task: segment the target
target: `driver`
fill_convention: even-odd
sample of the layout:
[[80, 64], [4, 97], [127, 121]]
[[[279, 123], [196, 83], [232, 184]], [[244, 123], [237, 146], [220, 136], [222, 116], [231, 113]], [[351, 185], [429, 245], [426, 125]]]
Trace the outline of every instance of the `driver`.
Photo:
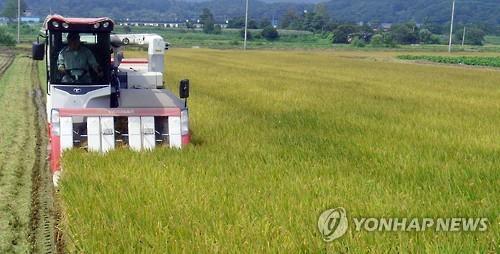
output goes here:
[[91, 79], [89, 71], [89, 67], [95, 71], [99, 77], [102, 77], [103, 75], [96, 60], [94, 55], [88, 48], [81, 46], [80, 37], [78, 33], [69, 33], [67, 37], [68, 45], [59, 52], [57, 64], [58, 70], [64, 75], [61, 82], [71, 83], [75, 82], [82, 83], [91, 83]]

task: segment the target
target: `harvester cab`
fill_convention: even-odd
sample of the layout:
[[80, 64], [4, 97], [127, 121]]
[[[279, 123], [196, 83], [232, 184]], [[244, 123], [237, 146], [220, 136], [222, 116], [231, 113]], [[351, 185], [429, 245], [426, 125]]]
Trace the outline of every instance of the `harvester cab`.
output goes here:
[[[164, 87], [163, 75], [164, 67], [164, 56], [168, 45], [161, 36], [153, 34], [132, 34], [120, 35], [112, 34], [114, 23], [110, 18], [67, 18], [57, 15], [47, 16], [37, 42], [33, 43], [32, 51], [34, 60], [45, 60], [47, 72], [47, 110], [50, 146], [50, 164], [56, 185], [61, 172], [60, 159], [62, 153], [66, 150], [78, 147], [94, 152], [106, 152], [118, 146], [125, 146], [137, 151], [154, 149], [159, 146], [166, 146], [178, 149], [190, 142], [189, 123], [187, 100], [189, 93], [189, 80], [181, 80], [178, 97]], [[122, 46], [134, 44], [148, 45], [148, 57], [143, 59], [136, 58], [128, 59], [123, 57]]]

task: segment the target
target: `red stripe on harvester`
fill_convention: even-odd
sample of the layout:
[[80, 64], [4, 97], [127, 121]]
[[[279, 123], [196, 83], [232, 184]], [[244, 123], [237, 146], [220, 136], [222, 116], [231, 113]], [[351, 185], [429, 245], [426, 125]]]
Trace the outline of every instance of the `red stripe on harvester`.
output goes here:
[[122, 59], [121, 63], [124, 64], [147, 64], [148, 62], [148, 60], [147, 59], [137, 58], [130, 58], [128, 59]]
[[50, 165], [52, 173], [56, 173], [54, 172], [60, 171], [60, 160], [61, 156], [60, 145], [60, 138], [59, 136], [51, 135], [51, 148], [50, 161]]
[[156, 116], [180, 116], [181, 112], [179, 108], [115, 108], [111, 109], [107, 108], [91, 108], [79, 109], [64, 108], [58, 109], [60, 116], [64, 117], [77, 116], [95, 117], [100, 116]]
[[191, 135], [189, 134], [187, 135], [183, 135], [182, 138], [182, 145], [188, 145], [191, 141]]

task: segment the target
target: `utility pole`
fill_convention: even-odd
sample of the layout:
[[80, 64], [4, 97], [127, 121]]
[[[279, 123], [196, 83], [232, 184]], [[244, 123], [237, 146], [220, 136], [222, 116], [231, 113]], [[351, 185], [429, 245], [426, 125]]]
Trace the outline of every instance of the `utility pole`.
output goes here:
[[451, 52], [452, 44], [453, 28], [454, 19], [455, 9], [455, 0], [453, 0], [452, 11], [451, 21], [450, 28], [449, 44], [449, 48], [448, 50], [450, 54]]
[[248, 25], [248, 12], [249, 4], [249, 0], [246, 0], [246, 4], [245, 19], [244, 40], [244, 48], [245, 52], [247, 48], [247, 41]]
[[462, 41], [462, 47], [464, 47], [465, 38], [466, 32], [466, 27], [464, 26], [463, 36]]
[[20, 29], [21, 13], [21, 9], [20, 11], [21, 7], [20, 0], [18, 0], [18, 17], [17, 22], [18, 20], [17, 29], [17, 42], [19, 45], [20, 41]]

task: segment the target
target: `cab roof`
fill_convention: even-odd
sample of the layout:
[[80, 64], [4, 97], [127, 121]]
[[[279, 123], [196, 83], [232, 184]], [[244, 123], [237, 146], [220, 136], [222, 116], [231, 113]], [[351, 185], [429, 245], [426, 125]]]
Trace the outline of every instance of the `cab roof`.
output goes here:
[[[113, 31], [114, 21], [108, 17], [94, 18], [72, 18], [74, 17], [67, 18], [60, 15], [49, 15], [45, 20], [43, 26], [45, 30], [63, 30], [83, 32], [88, 31], [98, 30], [103, 31]], [[65, 23], [68, 25], [68, 28], [65, 28], [61, 25]], [[98, 29], [93, 26], [97, 24], [101, 24]], [[54, 26], [56, 21], [59, 25], [58, 27]], [[102, 25], [108, 23], [107, 28]]]

